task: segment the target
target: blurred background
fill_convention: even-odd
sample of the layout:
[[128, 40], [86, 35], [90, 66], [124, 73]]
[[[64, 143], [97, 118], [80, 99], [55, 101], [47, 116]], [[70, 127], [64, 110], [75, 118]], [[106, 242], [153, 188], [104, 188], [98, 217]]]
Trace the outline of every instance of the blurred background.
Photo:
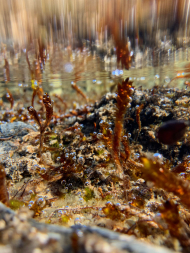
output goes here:
[[157, 84], [184, 87], [188, 82], [190, 48], [190, 19], [189, 14], [190, 0], [94, 0], [18, 0], [0, 0], [1, 7], [0, 12], [0, 94], [4, 94], [5, 87], [12, 89], [15, 94], [23, 90], [31, 90], [36, 86], [42, 85], [45, 91], [76, 98], [76, 94], [72, 87], [73, 83], [78, 85], [84, 93], [94, 99], [109, 91], [113, 91], [119, 78], [131, 77], [135, 86], [151, 87]]

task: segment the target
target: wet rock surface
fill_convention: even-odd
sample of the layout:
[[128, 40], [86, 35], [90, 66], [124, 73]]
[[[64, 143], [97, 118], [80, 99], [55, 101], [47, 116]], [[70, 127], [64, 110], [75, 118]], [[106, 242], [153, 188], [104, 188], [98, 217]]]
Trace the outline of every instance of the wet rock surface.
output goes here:
[[23, 136], [27, 134], [29, 130], [30, 131], [37, 131], [36, 128], [29, 124], [19, 121], [17, 122], [9, 123], [5, 123], [0, 125], [0, 134], [1, 132], [0, 138], [4, 138], [13, 137], [17, 135], [19, 136]]
[[160, 247], [145, 243], [130, 236], [122, 235], [103, 228], [76, 225], [70, 228], [67, 228], [63, 226], [47, 225], [49, 224], [38, 223], [34, 220], [30, 218], [32, 214], [26, 209], [22, 209], [15, 214], [14, 212], [0, 203], [0, 239], [1, 243], [0, 248], [1, 253], [13, 252], [26, 253], [24, 252], [31, 253], [35, 252], [48, 253], [54, 252], [61, 253], [65, 252], [82, 253], [153, 253], [151, 252], [160, 253], [171, 253], [174, 251], [161, 247]]

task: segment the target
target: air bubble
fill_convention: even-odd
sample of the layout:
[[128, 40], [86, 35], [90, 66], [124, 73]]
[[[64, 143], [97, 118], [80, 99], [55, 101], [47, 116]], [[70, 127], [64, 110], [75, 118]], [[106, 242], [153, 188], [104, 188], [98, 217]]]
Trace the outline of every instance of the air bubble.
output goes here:
[[134, 88], [130, 88], [129, 91], [129, 92], [131, 96], [134, 92]]
[[63, 211], [62, 210], [58, 210], [57, 214], [58, 212], [58, 217], [61, 217], [63, 215]]
[[132, 102], [132, 98], [130, 97], [128, 97], [128, 102], [131, 103]]
[[83, 176], [83, 172], [81, 172], [77, 174], [79, 175], [77, 176], [82, 177]]
[[163, 156], [159, 153], [155, 153], [153, 156], [154, 158], [159, 159], [163, 159]]
[[111, 203], [113, 202], [109, 201], [108, 202], [107, 201], [105, 205], [108, 206], [113, 204]]
[[86, 181], [88, 182], [84, 182], [86, 183], [83, 185], [88, 186], [90, 185], [90, 182]]
[[69, 154], [67, 153], [65, 153], [65, 158], [69, 158]]
[[81, 224], [81, 219], [82, 218], [79, 217], [75, 218], [74, 223], [75, 225], [80, 224]]
[[98, 133], [97, 136], [98, 140], [99, 139], [103, 138], [103, 134], [102, 133]]
[[57, 162], [60, 162], [61, 158], [62, 157], [57, 157], [56, 161], [57, 159]]
[[40, 170], [40, 174], [44, 175], [45, 173], [46, 175], [46, 168], [44, 167], [43, 166]]
[[28, 193], [30, 195], [34, 195], [34, 191], [33, 190], [29, 190]]
[[185, 175], [187, 174], [183, 173], [180, 173], [180, 175], [179, 173], [180, 177], [185, 179]]
[[46, 202], [44, 198], [42, 197], [41, 197], [36, 200], [36, 204], [42, 208], [46, 205]]
[[78, 158], [77, 162], [82, 165], [84, 165], [85, 161], [85, 160], [82, 156]]
[[111, 128], [107, 129], [109, 130], [111, 134], [113, 134], [113, 130]]
[[126, 142], [128, 138], [125, 134], [123, 137], [124, 142], [125, 140]]
[[28, 204], [28, 208], [31, 209], [34, 204], [34, 201], [30, 201]]
[[139, 158], [140, 156], [140, 154], [138, 153], [134, 153], [134, 158], [135, 160]]
[[47, 218], [48, 216], [48, 215], [47, 211], [43, 210], [42, 210], [40, 214], [41, 218]]

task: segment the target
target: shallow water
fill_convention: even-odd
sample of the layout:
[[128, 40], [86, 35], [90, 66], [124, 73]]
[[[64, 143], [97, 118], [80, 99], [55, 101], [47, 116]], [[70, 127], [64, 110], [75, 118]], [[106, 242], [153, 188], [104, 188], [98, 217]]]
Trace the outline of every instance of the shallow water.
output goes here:
[[[3, 1], [0, 12], [0, 40], [1, 44], [0, 63], [0, 96], [4, 96], [6, 86], [10, 89], [14, 96], [25, 91], [31, 93], [31, 76], [26, 58], [26, 50], [29, 50], [29, 58], [32, 65], [40, 46], [47, 50], [48, 58], [42, 77], [42, 82], [44, 91], [61, 95], [67, 97], [76, 98], [76, 93], [71, 87], [71, 82], [76, 82], [91, 100], [97, 99], [103, 94], [109, 91], [114, 91], [114, 87], [120, 77], [125, 78], [129, 76], [136, 86], [151, 87], [155, 85], [167, 85], [183, 87], [185, 79], [174, 80], [170, 85], [170, 80], [177, 76], [178, 71], [183, 71], [185, 65], [189, 63], [189, 37], [190, 33], [189, 24], [190, 17], [189, 12], [190, 3], [186, 0], [153, 1], [145, 0], [130, 1], [120, 0], [96, 0], [92, 2], [73, 0], [71, 5], [69, 0], [62, 1], [54, 0], [31, 1], [27, 0], [15, 1], [11, 0], [7, 2]], [[128, 44], [128, 48], [132, 57], [132, 63], [130, 70], [124, 70], [116, 64], [116, 48], [121, 41]], [[10, 82], [5, 83], [5, 79], [4, 56], [8, 61], [10, 72]]]
[[[148, 49], [144, 52], [137, 51], [133, 53], [134, 55], [130, 70], [123, 70], [117, 68], [116, 56], [109, 57], [105, 56], [102, 58], [95, 51], [93, 54], [86, 49], [82, 52], [76, 51], [70, 52], [66, 49], [62, 48], [54, 52], [50, 51], [48, 60], [47, 60], [41, 77], [43, 90], [51, 95], [57, 94], [67, 100], [71, 100], [82, 103], [81, 97], [76, 96], [76, 91], [72, 89], [71, 85], [73, 81], [78, 85], [87, 97], [93, 102], [107, 92], [113, 92], [117, 83], [123, 78], [129, 77], [132, 80], [135, 87], [141, 86], [144, 88], [150, 88], [156, 85], [163, 85], [173, 87], [185, 88], [184, 82], [188, 80], [188, 78], [184, 78], [176, 79], [171, 82], [170, 81], [177, 76], [178, 73], [185, 75], [184, 68], [189, 62], [190, 52], [190, 48], [174, 50], [160, 50], [156, 52], [152, 50]], [[6, 94], [6, 87], [11, 91], [16, 100], [20, 95], [25, 97], [26, 93], [28, 98], [32, 95], [31, 82], [31, 74], [26, 59], [26, 53], [22, 51], [9, 58], [10, 81], [6, 83], [5, 80], [5, 74], [4, 59], [1, 54], [0, 69], [0, 94], [2, 98]], [[31, 53], [30, 59], [32, 63], [34, 57]]]

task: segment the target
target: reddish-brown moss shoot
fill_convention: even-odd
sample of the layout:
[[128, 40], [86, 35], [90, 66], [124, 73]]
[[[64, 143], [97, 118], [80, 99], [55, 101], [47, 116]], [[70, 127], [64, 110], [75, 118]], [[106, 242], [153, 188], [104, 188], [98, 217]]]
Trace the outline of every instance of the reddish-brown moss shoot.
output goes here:
[[27, 108], [29, 112], [30, 115], [33, 116], [34, 119], [40, 128], [41, 128], [41, 124], [37, 111], [31, 106]]
[[40, 85], [42, 81], [41, 78], [42, 78], [41, 75], [41, 71], [40, 64], [38, 60], [34, 60], [33, 64], [34, 72], [33, 70], [34, 75], [34, 79], [38, 81], [39, 84], [40, 82]]
[[11, 106], [10, 108], [13, 109], [14, 103], [14, 99], [10, 91], [8, 90], [10, 89], [5, 89], [7, 90], [6, 97], [9, 102], [10, 102]]
[[178, 205], [173, 202], [174, 201], [168, 200], [170, 201], [166, 201], [163, 205], [159, 206], [159, 210], [161, 214], [161, 218], [166, 222], [167, 226], [167, 228], [170, 232], [171, 236], [172, 236], [178, 239], [183, 247], [187, 247], [190, 246], [189, 231], [190, 233], [188, 226], [183, 220], [180, 216], [178, 208]]
[[114, 204], [110, 203], [112, 202], [107, 202], [105, 207], [102, 208], [102, 210], [106, 217], [111, 219], [114, 220], [121, 220], [122, 216], [122, 213], [119, 207]]
[[109, 127], [109, 124], [107, 122], [103, 121], [104, 122], [100, 122], [100, 127], [102, 134], [99, 134], [98, 139], [99, 139], [104, 142], [104, 143], [108, 148], [110, 151], [111, 153], [112, 147], [112, 139], [113, 135], [112, 131]]
[[40, 101], [42, 104], [43, 98], [43, 93], [44, 95], [43, 88], [38, 86], [33, 89], [33, 92], [31, 104], [34, 108], [34, 100], [36, 95], [37, 95], [39, 99], [39, 103]]
[[[188, 79], [190, 76], [189, 71], [190, 73], [190, 64], [187, 64], [184, 69], [183, 71], [177, 71], [177, 76], [172, 79], [169, 83], [169, 84], [174, 80], [184, 78], [184, 79]], [[187, 81], [184, 83], [188, 86], [189, 86], [189, 82]], [[184, 72], [187, 73], [189, 73], [184, 75]]]
[[121, 61], [121, 65], [123, 69], [124, 68], [129, 69], [131, 61], [130, 53], [128, 47], [127, 43], [123, 41], [116, 40], [116, 48], [117, 62], [117, 66], [118, 68]]
[[141, 157], [141, 161], [143, 164], [142, 168], [141, 166], [141, 171], [143, 172], [142, 177], [143, 178], [154, 183], [156, 187], [162, 188], [167, 191], [172, 193], [179, 197], [181, 201], [186, 207], [190, 209], [190, 186], [189, 182], [182, 179], [176, 176], [174, 173], [170, 172], [166, 166], [153, 159], [149, 159], [145, 157]]
[[1, 97], [0, 100], [0, 106], [3, 106], [3, 101]]
[[48, 126], [52, 118], [53, 114], [53, 107], [51, 99], [47, 93], [46, 92], [43, 96], [43, 102], [45, 106], [46, 110], [46, 120], [44, 124], [41, 123], [39, 117], [38, 118], [38, 113], [36, 111], [32, 106], [28, 107], [28, 110], [31, 116], [33, 116], [34, 119], [39, 126], [40, 128], [40, 157], [43, 147], [44, 134], [45, 130]]
[[63, 104], [65, 108], [63, 112], [65, 113], [65, 112], [67, 108], [67, 104], [59, 95], [55, 94], [52, 96], [54, 96]]
[[37, 93], [37, 90], [35, 89], [33, 89], [32, 99], [31, 102], [31, 106], [34, 107], [34, 100]]
[[9, 206], [9, 196], [6, 184], [6, 174], [4, 168], [2, 164], [0, 164], [0, 201], [6, 205]]
[[189, 166], [188, 167], [190, 160], [190, 159], [188, 156], [187, 158], [173, 168], [172, 169], [171, 171], [174, 173], [177, 173], [186, 172], [186, 170], [187, 170]]
[[40, 62], [44, 65], [42, 66], [45, 67], [46, 57], [47, 59], [47, 53], [46, 55], [47, 48], [45, 43], [40, 37], [38, 40], [39, 50], [39, 54], [38, 59], [42, 61]]
[[[190, 74], [187, 74], [185, 75], [181, 73], [178, 73], [178, 75], [170, 81], [168, 85], [173, 81], [177, 79], [182, 79], [187, 78], [185, 79], [190, 78]], [[188, 83], [187, 82], [187, 84], [188, 84]]]
[[82, 91], [76, 84], [77, 83], [73, 83], [71, 86], [75, 91], [76, 89], [76, 92], [82, 96], [86, 101], [87, 102], [88, 102], [88, 98], [87, 97]]
[[31, 66], [28, 56], [28, 51], [26, 51], [26, 60], [28, 64], [29, 69], [31, 74], [31, 78], [33, 81], [34, 77], [34, 73], [31, 67]]
[[128, 160], [130, 156], [130, 152], [131, 154], [129, 146], [128, 136], [123, 136], [121, 140], [122, 143], [124, 147], [125, 153], [125, 160]]
[[53, 107], [52, 102], [50, 97], [46, 92], [43, 96], [43, 102], [45, 106], [46, 110], [46, 120], [44, 125], [43, 126], [45, 132], [45, 129], [49, 124], [52, 118], [53, 114]]
[[[120, 66], [120, 64], [122, 68], [129, 69], [129, 68], [131, 64], [131, 59], [130, 52], [129, 50], [127, 41], [124, 39], [124, 29], [118, 29], [119, 25], [120, 26], [114, 19], [114, 24], [112, 20], [110, 20], [109, 23], [109, 30], [110, 28], [112, 35], [113, 33], [113, 38], [115, 43], [117, 60], [117, 68], [121, 67]], [[119, 20], [122, 20], [121, 16], [120, 18], [119, 16]], [[122, 38], [123, 36], [123, 40]]]
[[4, 80], [7, 84], [10, 80], [10, 77], [9, 64], [6, 58], [3, 60], [5, 61], [4, 70]]
[[132, 81], [131, 83], [128, 78], [126, 80], [121, 83], [123, 84], [118, 84], [117, 99], [117, 106], [115, 114], [115, 125], [113, 139], [112, 145], [113, 151], [113, 157], [117, 168], [119, 173], [123, 172], [122, 171], [122, 168], [120, 162], [120, 145], [121, 137], [123, 129], [123, 121], [126, 110], [126, 109], [130, 107], [131, 97], [130, 97], [133, 93]]
[[140, 117], [140, 113], [143, 108], [144, 105], [142, 104], [139, 106], [140, 105], [136, 106], [136, 121], [138, 125], [139, 131], [138, 133], [140, 133], [141, 129], [141, 122]]

